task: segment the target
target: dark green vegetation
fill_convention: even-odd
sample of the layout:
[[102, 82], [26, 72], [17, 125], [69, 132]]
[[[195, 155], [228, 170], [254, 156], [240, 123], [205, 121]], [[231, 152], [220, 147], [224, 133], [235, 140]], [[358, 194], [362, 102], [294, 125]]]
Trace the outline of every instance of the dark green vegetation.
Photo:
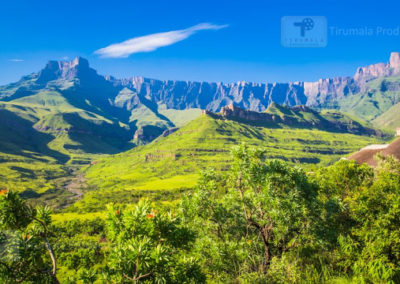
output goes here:
[[389, 136], [391, 135], [375, 129], [369, 124], [353, 116], [334, 110], [325, 110], [318, 112], [306, 106], [302, 105], [292, 107], [282, 106], [275, 103], [271, 103], [265, 112], [260, 113], [241, 109], [232, 105], [221, 108], [221, 113], [223, 117], [257, 126], [262, 126], [272, 128], [280, 128], [289, 127], [294, 128], [317, 129], [332, 132], [357, 134], [358, 135]]
[[395, 283], [400, 282], [400, 255], [400, 163], [391, 157], [379, 158], [379, 166], [375, 169], [344, 160], [332, 165], [307, 174], [300, 168], [278, 160], [265, 160], [265, 151], [238, 145], [232, 152], [232, 166], [226, 173], [209, 169], [203, 173], [193, 193], [189, 194], [177, 205], [168, 209], [151, 209], [150, 202], [142, 201], [135, 205], [120, 206], [110, 205], [105, 219], [77, 220], [52, 223], [49, 209], [40, 207], [33, 209], [12, 192], [2, 191], [0, 198], [0, 213], [1, 243], [4, 249], [0, 257], [0, 276], [3, 282], [13, 281], [63, 283], [110, 283], [164, 282], [169, 283], [225, 283], [234, 282], [257, 283]]

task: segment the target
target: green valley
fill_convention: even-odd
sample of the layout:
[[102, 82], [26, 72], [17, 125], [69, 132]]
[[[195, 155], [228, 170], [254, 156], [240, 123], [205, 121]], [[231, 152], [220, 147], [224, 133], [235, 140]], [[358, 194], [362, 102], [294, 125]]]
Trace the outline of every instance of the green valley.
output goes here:
[[[244, 143], [265, 149], [267, 158], [280, 159], [309, 169], [330, 164], [367, 145], [382, 142], [381, 138], [345, 133], [336, 133], [315, 129], [294, 128], [279, 124], [273, 126], [253, 125], [247, 121], [238, 121], [227, 119], [220, 115], [209, 113], [201, 116], [167, 137], [161, 137], [147, 145], [136, 148], [124, 153], [111, 156], [98, 161], [95, 165], [88, 166], [86, 171], [89, 187], [94, 189], [87, 192], [82, 200], [75, 204], [71, 210], [102, 210], [104, 201], [125, 202], [134, 202], [140, 197], [148, 197], [155, 200], [173, 200], [182, 194], [181, 192], [191, 188], [195, 185], [201, 171], [209, 167], [213, 167], [222, 170], [227, 170], [232, 162], [229, 152], [232, 146]], [[271, 107], [270, 112], [274, 112]]]
[[[18, 82], [0, 87], [0, 249], [0, 272], [0, 281], [7, 283], [336, 283], [397, 283], [400, 278], [398, 248], [400, 164], [396, 158], [398, 139], [388, 147], [382, 144], [391, 142], [399, 122], [400, 77], [391, 74], [355, 81], [349, 78], [335, 80], [334, 87], [323, 89], [330, 79], [307, 85], [314, 102], [330, 102], [313, 108], [308, 105], [303, 83], [262, 84], [241, 82], [229, 84], [200, 82], [164, 81], [139, 77], [124, 79], [98, 75], [86, 60], [79, 57], [71, 61], [51, 61], [39, 72], [24, 77]], [[364, 152], [381, 154], [367, 156], [371, 166], [352, 160], [351, 154]], [[343, 86], [357, 90], [361, 86], [363, 91], [352, 93]], [[331, 94], [332, 90], [344, 93]]]

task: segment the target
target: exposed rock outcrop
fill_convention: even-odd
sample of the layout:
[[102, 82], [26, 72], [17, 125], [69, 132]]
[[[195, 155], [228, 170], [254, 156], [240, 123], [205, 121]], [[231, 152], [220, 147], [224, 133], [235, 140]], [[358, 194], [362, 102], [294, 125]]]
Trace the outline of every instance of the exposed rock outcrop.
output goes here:
[[179, 109], [196, 108], [207, 109], [213, 111], [218, 111], [224, 106], [234, 103], [244, 108], [253, 110], [264, 111], [272, 101], [280, 104], [293, 105], [305, 104], [307, 101], [302, 83], [273, 83], [269, 84], [259, 83], [240, 82], [227, 84], [223, 83], [194, 82], [188, 81], [164, 81], [139, 77], [135, 77], [128, 80], [123, 80], [109, 79], [116, 85], [120, 85], [132, 90], [142, 97], [144, 97], [151, 101], [166, 105], [168, 108]]
[[289, 106], [302, 105], [317, 107], [365, 90], [366, 82], [375, 78], [400, 74], [400, 53], [393, 52], [388, 63], [380, 63], [358, 68], [353, 77], [342, 77], [322, 79], [315, 82], [269, 83], [238, 82], [234, 83], [216, 83], [187, 81], [159, 80], [140, 77], [135, 77], [128, 79], [117, 79], [111, 76], [99, 76], [94, 69], [90, 68], [87, 60], [79, 57], [70, 62], [58, 61], [50, 61], [43, 70], [39, 72], [37, 82], [43, 84], [53, 80], [71, 80], [78, 79], [83, 85], [102, 86], [97, 88], [99, 94], [103, 94], [115, 106], [129, 110], [135, 108], [146, 100], [146, 104], [164, 104], [167, 108], [176, 109], [201, 108], [216, 112], [226, 105], [234, 104], [242, 108], [258, 111], [265, 111], [272, 102]]
[[282, 106], [272, 103], [266, 112], [258, 112], [242, 109], [232, 104], [222, 108], [219, 114], [223, 119], [238, 120], [244, 120], [248, 122], [252, 122], [260, 125], [264, 124], [273, 127], [277, 127], [286, 126], [304, 128], [314, 128], [336, 132], [341, 132], [358, 134], [363, 135], [373, 135], [378, 136], [383, 135], [377, 130], [366, 127], [339, 112], [334, 112], [327, 114], [322, 114], [306, 106], [302, 105], [291, 107]]
[[38, 75], [37, 83], [43, 84], [53, 80], [57, 80], [61, 79], [66, 80], [72, 80], [75, 78], [88, 78], [98, 76], [96, 71], [89, 67], [89, 62], [85, 59], [77, 56], [74, 60], [70, 61], [49, 61], [45, 67], [45, 68], [40, 71]]
[[399, 75], [400, 73], [400, 52], [392, 52], [388, 63], [380, 63], [374, 64], [364, 67], [359, 67], [353, 77], [340, 77], [328, 79], [321, 79], [316, 82], [304, 82], [304, 92], [307, 98], [307, 105], [312, 106], [318, 106], [322, 104], [326, 104], [327, 102], [343, 98], [349, 95], [358, 93], [365, 90], [366, 84], [368, 81], [379, 77]]
[[358, 163], [361, 164], [366, 163], [369, 165], [374, 167], [377, 166], [377, 161], [374, 157], [379, 153], [385, 156], [391, 155], [395, 157], [396, 159], [400, 160], [400, 138], [399, 138], [387, 146], [386, 144], [385, 147], [366, 148], [362, 149], [358, 152], [355, 153], [349, 157], [350, 160], [354, 160]]

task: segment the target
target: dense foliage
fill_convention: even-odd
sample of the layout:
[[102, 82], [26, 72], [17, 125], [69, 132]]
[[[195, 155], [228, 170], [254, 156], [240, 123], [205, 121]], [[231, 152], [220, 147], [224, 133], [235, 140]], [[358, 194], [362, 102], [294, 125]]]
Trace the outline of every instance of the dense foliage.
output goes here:
[[400, 283], [400, 163], [392, 157], [377, 157], [379, 164], [375, 169], [346, 160], [308, 173], [298, 167], [276, 160], [266, 160], [264, 150], [237, 145], [232, 152], [232, 165], [228, 171], [208, 170], [203, 173], [194, 191], [184, 197], [176, 207], [160, 207], [145, 200], [129, 205], [109, 204], [105, 218], [94, 217], [88, 219], [52, 222], [49, 209], [44, 207], [31, 207], [18, 195], [10, 191], [1, 191], [0, 202], [1, 246], [0, 265], [0, 278], [3, 282], [66, 283], [200, 283], [204, 282], [223, 283], [231, 282], [258, 283], [319, 283], [323, 282]]

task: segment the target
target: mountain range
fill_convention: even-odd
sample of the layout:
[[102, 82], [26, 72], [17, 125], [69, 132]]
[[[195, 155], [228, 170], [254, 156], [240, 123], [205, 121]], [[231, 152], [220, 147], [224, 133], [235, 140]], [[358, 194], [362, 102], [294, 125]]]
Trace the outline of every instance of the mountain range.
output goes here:
[[[128, 79], [117, 79], [111, 76], [102, 76], [89, 66], [88, 60], [78, 57], [71, 61], [51, 61], [40, 71], [24, 77], [18, 82], [0, 87], [0, 101], [10, 103], [5, 109], [15, 108], [19, 104], [32, 104], [50, 109], [67, 105], [80, 111], [57, 111], [57, 115], [36, 117], [35, 127], [41, 130], [79, 132], [103, 137], [96, 129], [95, 125], [101, 125], [101, 130], [106, 129], [117, 135], [118, 141], [131, 141], [135, 144], [147, 143], [160, 135], [167, 129], [179, 127], [200, 114], [200, 108], [214, 112], [231, 103], [239, 107], [255, 111], [265, 111], [272, 102], [287, 106], [306, 105], [317, 109], [330, 108], [342, 110], [370, 122], [375, 122], [378, 127], [396, 128], [394, 113], [378, 118], [400, 101], [400, 53], [393, 52], [388, 63], [380, 63], [358, 68], [354, 77], [340, 77], [320, 80], [315, 82], [271, 83], [259, 83], [241, 82], [225, 84], [218, 83], [180, 81], [164, 81], [140, 77], [135, 77]], [[101, 141], [118, 149], [124, 148], [117, 141]]]
[[[292, 163], [313, 164], [328, 164], [371, 143], [380, 142], [391, 136], [399, 121], [400, 79], [400, 53], [392, 53], [389, 63], [359, 68], [355, 76], [321, 80], [317, 82], [267, 83], [240, 82], [227, 84], [220, 83], [174, 81], [164, 81], [139, 77], [123, 79], [100, 75], [90, 66], [88, 60], [78, 57], [71, 61], [51, 61], [40, 71], [23, 77], [18, 82], [0, 87], [0, 187], [16, 187], [20, 191], [45, 199], [56, 197], [67, 205], [74, 195], [62, 189], [69, 187], [71, 172], [76, 172], [80, 164], [92, 164], [87, 171], [89, 188], [133, 187], [147, 190], [151, 188], [174, 189], [181, 188], [191, 177], [195, 181], [199, 171], [211, 163], [223, 169], [229, 165], [227, 154], [231, 146], [244, 142], [268, 148], [269, 157], [284, 159]], [[160, 184], [160, 179], [165, 181], [166, 187]]]

